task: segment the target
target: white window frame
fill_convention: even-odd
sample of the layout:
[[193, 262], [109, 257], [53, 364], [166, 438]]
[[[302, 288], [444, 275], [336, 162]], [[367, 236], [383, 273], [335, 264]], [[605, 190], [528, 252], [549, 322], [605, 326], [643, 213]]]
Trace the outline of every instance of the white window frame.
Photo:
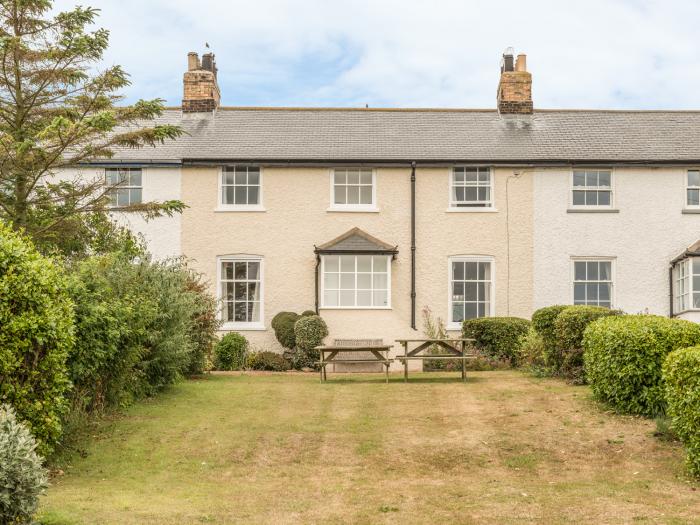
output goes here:
[[[672, 271], [673, 283], [673, 315], [676, 316], [683, 313], [693, 311], [700, 311], [700, 308], [694, 306], [694, 295], [700, 293], [700, 289], [694, 290], [694, 276], [700, 277], [700, 273], [694, 273], [693, 268], [693, 264], [694, 260], [700, 261], [700, 257], [688, 257], [674, 264]], [[687, 280], [687, 286], [683, 295], [687, 297], [687, 306], [683, 309], [680, 304], [679, 285], [682, 280]], [[680, 270], [682, 265], [686, 265], [686, 273], [681, 277]]]
[[[104, 169], [104, 178], [105, 184], [109, 189], [108, 193], [111, 200], [113, 191], [122, 190], [128, 190], [141, 189], [141, 200], [137, 202], [131, 202], [131, 191], [129, 191], [129, 203], [127, 207], [133, 204], [140, 204], [144, 202], [144, 198], [143, 194], [145, 170], [141, 167], [127, 166], [120, 167], [112, 166]], [[137, 170], [141, 171], [141, 184], [140, 186], [125, 184], [110, 185], [108, 181], [108, 173], [111, 170], [124, 170], [128, 171]], [[109, 208], [120, 208], [124, 207], [110, 201]]]
[[[497, 211], [495, 205], [495, 172], [493, 166], [482, 166], [459, 165], [449, 168], [448, 201], [449, 203], [447, 212], [493, 212]], [[458, 204], [472, 201], [457, 201], [454, 198], [455, 178], [455, 169], [459, 168], [469, 168], [486, 169], [489, 173], [489, 192], [490, 198], [487, 206], [459, 206]], [[488, 202], [486, 201], [474, 201], [472, 202]], [[479, 187], [478, 181], [476, 187]]]
[[696, 172], [700, 173], [700, 168], [689, 168], [684, 172], [685, 182], [685, 201], [684, 199], [685, 208], [690, 209], [700, 209], [700, 204], [689, 204], [688, 200], [688, 190], [695, 189], [700, 190], [700, 186], [691, 186], [689, 183], [689, 176], [690, 172]]
[[[219, 313], [219, 318], [222, 322], [221, 330], [228, 331], [254, 331], [265, 330], [264, 294], [265, 282], [265, 264], [264, 257], [260, 255], [242, 254], [230, 254], [216, 257], [217, 267], [217, 278], [216, 282], [217, 290], [217, 299], [220, 306]], [[259, 262], [260, 274], [259, 282], [260, 290], [260, 321], [256, 322], [243, 322], [225, 321], [224, 312], [225, 305], [222, 293], [222, 263], [227, 262], [251, 262], [249, 261]]]
[[[615, 185], [616, 174], [614, 168], [600, 167], [573, 167], [570, 172], [569, 183], [570, 183], [569, 196], [569, 205], [570, 209], [583, 210], [603, 210], [614, 209], [616, 196]], [[604, 171], [610, 173], [610, 186], [608, 190], [606, 186], [574, 186], [574, 174], [579, 171]], [[574, 191], [588, 191], [610, 191], [610, 203], [606, 205], [598, 205], [574, 204]]]
[[462, 322], [456, 322], [452, 321], [452, 313], [453, 309], [452, 300], [452, 266], [453, 262], [475, 262], [490, 263], [491, 272], [489, 306], [489, 313], [486, 317], [492, 317], [496, 316], [496, 305], [495, 301], [496, 295], [496, 266], [494, 256], [478, 255], [456, 255], [448, 257], [447, 274], [447, 308], [448, 306], [446, 329], [450, 331], [462, 330]]
[[609, 281], [600, 280], [591, 282], [610, 282], [611, 287], [610, 296], [610, 309], [616, 308], [616, 258], [608, 256], [577, 256], [575, 257], [571, 257], [570, 264], [570, 299], [569, 303], [574, 306], [575, 302], [575, 293], [574, 291], [576, 282], [590, 282], [588, 281], [576, 281], [575, 276], [575, 262], [611, 262], [611, 276]]
[[248, 166], [244, 164], [238, 164], [235, 166], [257, 167], [259, 170], [259, 179], [258, 204], [223, 204], [223, 192], [224, 188], [223, 179], [225, 171], [225, 166], [221, 166], [218, 171], [218, 180], [217, 205], [214, 211], [221, 212], [261, 212], [266, 211], [263, 204], [263, 166]]
[[[343, 253], [345, 254], [325, 254], [321, 255], [320, 278], [320, 304], [319, 309], [332, 310], [392, 310], [392, 265], [393, 255], [380, 254], [368, 254], [370, 253], [361, 254]], [[352, 256], [356, 257], [361, 255], [365, 255], [373, 257], [387, 257], [387, 306], [325, 306], [325, 271], [326, 257], [331, 256]], [[355, 285], [353, 289], [355, 293], [355, 303], [357, 303], [357, 262], [355, 262]]]
[[[329, 206], [327, 211], [334, 212], [378, 212], [377, 199], [377, 182], [376, 169], [365, 167], [349, 167], [337, 166], [329, 170], [329, 181], [330, 185], [329, 192]], [[354, 169], [367, 170], [371, 171], [372, 177], [372, 204], [336, 204], [334, 196], [335, 179], [334, 175], [336, 170], [347, 170]]]

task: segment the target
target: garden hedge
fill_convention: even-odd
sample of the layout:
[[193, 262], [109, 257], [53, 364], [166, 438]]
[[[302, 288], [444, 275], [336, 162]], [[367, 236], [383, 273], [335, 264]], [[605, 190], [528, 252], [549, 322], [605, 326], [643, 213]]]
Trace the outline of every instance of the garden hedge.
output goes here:
[[700, 325], [689, 321], [648, 315], [607, 316], [590, 324], [586, 330], [583, 341], [586, 374], [595, 398], [608, 404], [619, 412], [638, 415], [653, 416], [664, 413], [665, 401], [662, 374], [662, 366], [668, 354], [675, 350], [700, 344]]
[[697, 477], [700, 477], [700, 346], [672, 351], [667, 357], [662, 368], [662, 373], [665, 385], [665, 392], [667, 404], [667, 412], [671, 419], [674, 431], [685, 444], [687, 452], [687, 464], [690, 472]]
[[274, 316], [271, 325], [278, 341], [284, 348], [291, 349], [295, 348], [296, 344], [294, 329], [295, 323], [302, 317], [293, 312], [285, 312], [287, 311], [278, 313]]
[[61, 435], [61, 419], [67, 408], [65, 396], [70, 386], [66, 365], [66, 359], [74, 344], [73, 317], [73, 305], [66, 290], [67, 284], [63, 272], [51, 259], [41, 256], [29, 241], [0, 222], [0, 402], [12, 405], [19, 420], [26, 423], [39, 442], [39, 453], [46, 455]]
[[475, 347], [485, 355], [494, 359], [507, 360], [514, 366], [518, 363], [520, 355], [520, 339], [527, 333], [530, 326], [530, 320], [514, 317], [484, 317], [464, 321], [462, 327], [463, 337], [475, 339]]
[[557, 369], [555, 360], [557, 344], [556, 341], [556, 333], [554, 324], [559, 314], [564, 310], [570, 306], [567, 305], [554, 305], [541, 308], [535, 311], [532, 316], [532, 325], [535, 330], [542, 338], [544, 350], [543, 360], [546, 366]]
[[250, 370], [277, 371], [286, 371], [291, 368], [290, 363], [280, 354], [269, 351], [264, 351], [248, 355], [246, 368]]
[[214, 364], [217, 370], [222, 370], [227, 371], [243, 369], [245, 365], [248, 343], [247, 339], [242, 335], [236, 332], [230, 332], [222, 337], [220, 341], [216, 344], [214, 351]]

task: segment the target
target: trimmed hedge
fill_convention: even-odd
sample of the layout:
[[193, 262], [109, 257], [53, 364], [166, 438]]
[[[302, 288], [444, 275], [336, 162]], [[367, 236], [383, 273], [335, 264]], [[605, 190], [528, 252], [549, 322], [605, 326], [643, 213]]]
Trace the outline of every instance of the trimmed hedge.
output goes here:
[[302, 317], [293, 312], [281, 312], [274, 316], [271, 325], [278, 341], [284, 348], [293, 349], [296, 345], [294, 329], [295, 323]]
[[234, 370], [241, 370], [245, 365], [248, 343], [247, 339], [242, 335], [236, 332], [230, 332], [222, 337], [220, 341], [216, 344], [214, 351], [214, 364], [217, 370], [229, 371]]
[[303, 316], [295, 323], [295, 331], [296, 347], [292, 355], [292, 365], [294, 369], [309, 368], [316, 368], [320, 358], [319, 353], [314, 347], [321, 345], [324, 339], [328, 334], [328, 329], [326, 324], [322, 317], [315, 315]]
[[668, 415], [671, 417], [673, 429], [686, 446], [687, 454], [687, 465], [690, 472], [696, 477], [700, 477], [700, 346], [696, 346], [673, 351], [667, 357], [662, 368], [662, 374], [665, 384], [665, 391]]
[[571, 305], [553, 305], [541, 308], [535, 311], [532, 316], [532, 326], [542, 338], [544, 352], [543, 356], [544, 364], [548, 367], [554, 369], [558, 368], [556, 363], [557, 347], [556, 333], [554, 323], [561, 312]]
[[13, 406], [18, 419], [26, 424], [39, 443], [39, 452], [44, 455], [49, 453], [60, 437], [62, 430], [62, 417], [67, 409], [66, 395], [71, 386], [65, 362], [74, 345], [73, 305], [67, 292], [67, 283], [64, 273], [54, 261], [39, 254], [30, 241], [0, 222], [0, 402]]
[[554, 371], [573, 383], [582, 384], [586, 383], [582, 344], [585, 330], [590, 323], [602, 317], [621, 315], [622, 311], [597, 306], [575, 305], [564, 308], [554, 320], [555, 352], [550, 354], [550, 361], [553, 365]]
[[520, 356], [520, 339], [527, 333], [530, 326], [530, 320], [514, 317], [484, 317], [464, 321], [462, 327], [463, 337], [475, 339], [475, 347], [485, 355], [492, 358], [509, 361], [513, 366], [518, 363]]
[[286, 371], [290, 369], [290, 363], [280, 354], [268, 351], [263, 351], [254, 354], [250, 354], [247, 359], [246, 368], [250, 370], [275, 371]]
[[652, 416], [664, 413], [665, 403], [662, 376], [662, 366], [668, 354], [675, 350], [700, 344], [700, 325], [689, 321], [646, 315], [615, 316], [599, 319], [590, 324], [586, 330], [583, 341], [585, 366], [588, 380], [595, 398], [624, 413]]

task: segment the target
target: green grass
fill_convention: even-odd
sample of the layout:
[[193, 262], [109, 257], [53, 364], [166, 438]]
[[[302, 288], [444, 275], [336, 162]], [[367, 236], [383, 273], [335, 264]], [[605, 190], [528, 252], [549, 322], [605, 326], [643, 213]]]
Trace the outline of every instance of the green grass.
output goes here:
[[55, 477], [42, 505], [40, 517], [43, 524], [335, 523], [528, 522], [566, 523], [649, 522], [699, 523], [700, 493], [683, 474], [683, 453], [678, 443], [655, 439], [652, 421], [604, 413], [590, 399], [587, 389], [507, 371], [469, 373], [469, 382], [461, 384], [457, 374], [418, 374], [406, 385], [397, 374], [387, 386], [381, 376], [335, 376], [326, 384], [319, 384], [317, 376], [300, 374], [222, 375], [180, 384], [159, 397], [130, 408], [123, 417], [100, 423], [85, 444], [83, 453], [62, 459], [63, 476]]

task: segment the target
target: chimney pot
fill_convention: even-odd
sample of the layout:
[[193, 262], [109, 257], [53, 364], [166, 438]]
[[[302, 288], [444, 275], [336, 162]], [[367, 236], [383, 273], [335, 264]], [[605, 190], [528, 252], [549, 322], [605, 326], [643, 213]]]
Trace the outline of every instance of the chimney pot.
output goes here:
[[526, 60], [526, 55], [524, 54], [519, 54], [516, 61], [515, 66], [515, 71], [522, 72], [523, 72], [527, 71]]
[[195, 52], [189, 52], [188, 55], [188, 71], [191, 71], [199, 69], [199, 58], [197, 53]]
[[526, 68], [526, 55], [522, 54], [518, 55], [515, 67], [513, 67], [513, 54], [510, 47], [503, 56], [500, 79], [497, 94], [497, 106], [500, 114], [532, 114], [533, 110], [532, 91], [532, 77]]

